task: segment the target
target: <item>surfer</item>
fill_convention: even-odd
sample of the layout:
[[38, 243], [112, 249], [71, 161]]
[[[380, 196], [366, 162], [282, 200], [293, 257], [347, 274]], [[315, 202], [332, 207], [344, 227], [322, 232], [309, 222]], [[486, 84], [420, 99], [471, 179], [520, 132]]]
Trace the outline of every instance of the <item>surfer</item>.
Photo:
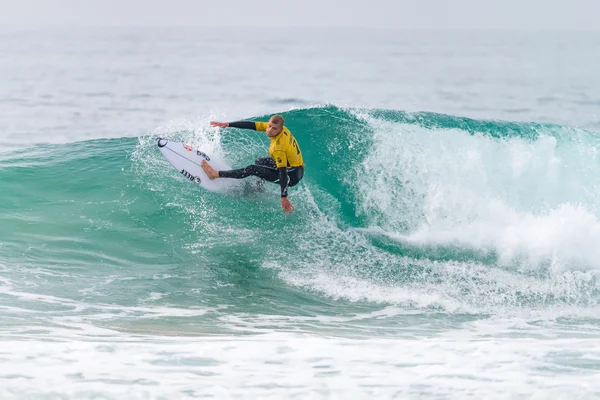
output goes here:
[[281, 204], [287, 214], [293, 213], [294, 208], [287, 197], [288, 193], [288, 187], [293, 187], [303, 178], [304, 170], [304, 165], [301, 151], [295, 138], [284, 124], [284, 118], [280, 115], [274, 115], [266, 122], [239, 121], [233, 122], [210, 122], [211, 126], [215, 126], [223, 128], [232, 127], [230, 128], [250, 129], [258, 131], [264, 131], [270, 139], [269, 158], [258, 158], [255, 163], [239, 169], [224, 171], [218, 171], [213, 168], [204, 160], [202, 163], [202, 167], [210, 179], [223, 178], [243, 179], [249, 176], [256, 176], [267, 181], [280, 184], [281, 192]]

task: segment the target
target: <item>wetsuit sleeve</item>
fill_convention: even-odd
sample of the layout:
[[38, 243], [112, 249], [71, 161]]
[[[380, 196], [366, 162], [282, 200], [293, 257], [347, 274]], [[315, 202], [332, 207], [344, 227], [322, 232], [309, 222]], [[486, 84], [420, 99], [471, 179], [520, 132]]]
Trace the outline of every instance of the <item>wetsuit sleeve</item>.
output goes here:
[[234, 128], [257, 130], [257, 125], [255, 122], [249, 121], [237, 121], [233, 122], [229, 122], [229, 127]]
[[256, 122], [256, 130], [259, 131], [266, 131], [268, 127], [268, 123], [266, 122]]
[[273, 152], [273, 158], [279, 171], [279, 179], [281, 190], [281, 197], [287, 197], [288, 184], [287, 165], [287, 159], [285, 151], [278, 150]]
[[279, 169], [279, 179], [281, 191], [281, 196], [282, 198], [287, 197], [288, 193], [288, 182], [287, 169], [286, 167], [282, 167], [280, 168]]

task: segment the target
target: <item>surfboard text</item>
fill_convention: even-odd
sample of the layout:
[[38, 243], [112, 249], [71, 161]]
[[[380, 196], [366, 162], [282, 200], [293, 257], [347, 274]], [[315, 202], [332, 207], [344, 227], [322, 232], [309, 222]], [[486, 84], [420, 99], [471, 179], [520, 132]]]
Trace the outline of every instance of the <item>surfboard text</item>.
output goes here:
[[203, 152], [199, 150], [196, 151], [197, 155], [198, 156], [199, 156], [203, 157], [206, 161], [210, 161], [210, 157], [206, 154]]
[[201, 183], [201, 181], [200, 177], [197, 177], [191, 174], [184, 169], [183, 169], [179, 172], [191, 181], [194, 181], [199, 184]]

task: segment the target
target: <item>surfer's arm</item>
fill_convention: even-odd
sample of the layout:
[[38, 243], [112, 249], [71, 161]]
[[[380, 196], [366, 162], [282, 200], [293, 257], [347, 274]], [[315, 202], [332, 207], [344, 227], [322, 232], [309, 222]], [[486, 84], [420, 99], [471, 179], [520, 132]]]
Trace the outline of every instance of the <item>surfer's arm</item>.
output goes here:
[[287, 168], [285, 167], [280, 167], [282, 168], [278, 168], [279, 172], [279, 180], [281, 191], [281, 197], [283, 198], [287, 197], [288, 193], [288, 183]]
[[273, 158], [276, 164], [276, 168], [278, 169], [279, 173], [279, 181], [281, 189], [281, 198], [287, 197], [288, 184], [287, 165], [287, 158], [285, 152], [281, 150], [275, 150], [273, 153]]
[[218, 122], [212, 121], [210, 122], [211, 126], [215, 126], [223, 128], [227, 128], [229, 127], [233, 128], [246, 129], [258, 131], [266, 131], [268, 127], [268, 122], [259, 122], [247, 121], [241, 120], [243, 121], [225, 122]]
[[279, 172], [279, 179], [281, 190], [281, 202], [282, 206], [287, 214], [291, 214], [294, 210], [294, 208], [287, 197], [288, 183], [289, 181], [287, 173], [287, 168], [285, 167], [278, 168]]
[[234, 122], [229, 122], [228, 126], [232, 128], [246, 129], [255, 130], [259, 130], [257, 129], [257, 125], [255, 122], [249, 121], [236, 121]]
[[244, 129], [257, 130], [265, 130], [267, 129], [260, 129], [259, 124], [261, 123], [257, 123], [250, 121], [245, 121], [225, 122], [221, 122], [211, 121], [209, 125], [222, 128], [226, 128], [228, 127]]

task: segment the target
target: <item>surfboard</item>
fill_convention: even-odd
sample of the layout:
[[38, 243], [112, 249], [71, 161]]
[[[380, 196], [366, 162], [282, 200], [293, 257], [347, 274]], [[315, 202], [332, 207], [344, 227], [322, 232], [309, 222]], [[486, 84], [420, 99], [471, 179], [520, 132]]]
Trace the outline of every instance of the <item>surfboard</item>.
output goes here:
[[187, 144], [182, 143], [159, 137], [156, 139], [157, 145], [161, 153], [167, 160], [180, 174], [191, 182], [209, 191], [216, 192], [225, 190], [232, 185], [229, 179], [220, 179], [210, 180], [202, 168], [202, 161], [205, 160], [214, 168], [218, 170], [228, 170], [232, 168], [221, 158], [199, 149], [196, 149]]

